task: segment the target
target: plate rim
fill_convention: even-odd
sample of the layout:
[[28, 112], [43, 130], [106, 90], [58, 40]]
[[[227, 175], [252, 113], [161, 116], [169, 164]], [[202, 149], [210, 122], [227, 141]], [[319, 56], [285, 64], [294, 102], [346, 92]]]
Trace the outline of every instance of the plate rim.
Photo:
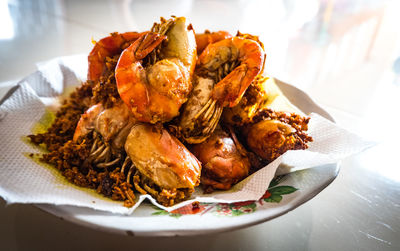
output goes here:
[[[95, 224], [90, 221], [85, 221], [74, 216], [64, 211], [58, 209], [59, 206], [47, 204], [34, 204], [34, 206], [47, 213], [57, 218], [71, 222], [81, 226], [88, 227], [92, 229], [99, 230], [104, 232], [115, 233], [122, 235], [146, 237], [165, 237], [188, 236], [193, 236], [228, 232], [245, 228], [263, 223], [286, 214], [305, 204], [320, 193], [336, 179], [340, 171], [340, 162], [336, 163], [328, 164], [334, 166], [334, 174], [321, 185], [317, 187], [301, 199], [295, 202], [287, 204], [284, 209], [274, 214], [264, 217], [258, 218], [254, 220], [243, 221], [242, 223], [227, 227], [219, 227], [203, 229], [184, 229], [162, 230], [152, 230], [144, 231], [106, 226], [99, 224]], [[85, 208], [85, 209], [96, 212], [96, 210], [89, 208]], [[122, 217], [128, 217], [130, 216], [120, 215]], [[230, 219], [228, 216], [226, 219]]]

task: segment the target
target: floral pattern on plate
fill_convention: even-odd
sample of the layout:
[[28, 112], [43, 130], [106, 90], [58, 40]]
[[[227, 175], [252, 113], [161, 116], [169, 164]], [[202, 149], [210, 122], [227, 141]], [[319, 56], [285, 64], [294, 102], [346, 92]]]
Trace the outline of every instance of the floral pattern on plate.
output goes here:
[[292, 186], [286, 185], [278, 186], [284, 176], [279, 176], [271, 181], [270, 185], [268, 189], [262, 197], [257, 201], [247, 201], [231, 203], [216, 203], [218, 204], [210, 203], [200, 203], [194, 206], [191, 204], [185, 206], [169, 212], [154, 206], [155, 211], [151, 215], [167, 215], [171, 217], [179, 218], [185, 215], [202, 215], [206, 213], [211, 213], [216, 216], [226, 216], [230, 217], [234, 216], [238, 216], [255, 212], [257, 209], [266, 205], [265, 203], [280, 203], [282, 200], [284, 195], [290, 194], [296, 192], [298, 189]]

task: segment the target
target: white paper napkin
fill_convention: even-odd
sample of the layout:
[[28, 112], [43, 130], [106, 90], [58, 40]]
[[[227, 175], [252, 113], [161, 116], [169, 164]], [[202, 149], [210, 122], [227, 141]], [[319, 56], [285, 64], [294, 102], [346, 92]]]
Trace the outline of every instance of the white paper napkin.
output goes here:
[[[75, 86], [85, 79], [87, 68], [87, 58], [83, 55], [58, 58], [37, 65], [39, 70], [21, 81], [18, 88], [0, 107], [0, 114], [3, 114], [0, 124], [1, 139], [0, 144], [0, 195], [9, 203], [45, 203], [59, 205], [70, 205], [86, 207], [116, 213], [129, 214], [146, 198], [159, 207], [170, 211], [194, 201], [207, 202], [232, 202], [252, 200], [258, 200], [268, 188], [270, 182], [276, 173], [281, 174], [324, 164], [333, 163], [373, 145], [373, 143], [365, 140], [354, 134], [347, 131], [317, 114], [310, 114], [309, 133], [314, 139], [307, 150], [289, 151], [268, 165], [236, 185], [230, 191], [220, 191], [209, 194], [203, 194], [199, 188], [193, 195], [192, 199], [168, 208], [161, 206], [150, 195], [142, 195], [138, 197], [138, 201], [134, 207], [130, 208], [123, 207], [122, 203], [114, 201], [98, 194], [94, 190], [79, 187], [68, 182], [57, 169], [51, 166], [37, 163], [26, 155], [30, 153], [39, 153], [39, 150], [26, 140], [26, 136], [32, 133], [32, 127], [38, 122], [45, 112], [46, 106], [51, 104], [68, 86]], [[284, 165], [280, 165], [283, 161]]]

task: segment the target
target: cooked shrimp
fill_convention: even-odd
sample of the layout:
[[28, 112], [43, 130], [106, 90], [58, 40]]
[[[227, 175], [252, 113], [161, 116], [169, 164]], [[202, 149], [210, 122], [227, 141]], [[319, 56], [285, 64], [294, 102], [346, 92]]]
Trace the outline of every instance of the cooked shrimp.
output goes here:
[[[224, 107], [231, 107], [237, 105], [247, 88], [259, 73], [263, 66], [265, 55], [264, 51], [256, 41], [239, 37], [233, 37], [209, 45], [200, 56], [197, 63], [196, 74], [200, 76], [198, 80], [204, 82], [204, 79], [209, 79], [214, 83], [210, 90], [206, 95], [207, 102], [191, 102], [191, 98], [198, 98], [198, 93], [194, 91], [184, 109], [181, 117], [179, 125], [183, 138], [189, 143], [199, 143], [205, 140], [215, 129], [217, 125]], [[197, 114], [192, 113], [193, 110], [200, 110]], [[201, 106], [201, 110], [192, 106]], [[202, 99], [206, 98], [203, 94]]]
[[135, 187], [141, 193], [149, 193], [165, 206], [170, 206], [189, 197], [194, 190], [194, 187], [199, 185], [200, 181], [201, 165], [194, 155], [180, 142], [159, 124], [155, 125], [144, 123], [137, 123], [132, 128], [127, 138], [125, 145], [125, 149], [129, 157], [136, 167], [133, 179]]
[[202, 169], [201, 182], [206, 191], [211, 191], [214, 189], [228, 190], [233, 185], [248, 176], [251, 164], [249, 160], [248, 153], [237, 139], [232, 129], [229, 134], [221, 128], [217, 128], [211, 136], [207, 140], [200, 144], [193, 145], [192, 150], [193, 154], [201, 161], [203, 165]]
[[269, 78], [261, 75], [258, 75], [251, 84], [248, 88], [240, 101], [238, 105], [225, 109], [224, 110], [222, 115], [224, 122], [232, 126], [241, 126], [247, 123], [250, 123], [252, 118], [256, 115], [259, 110], [262, 109], [269, 100], [270, 95], [265, 90], [264, 86], [267, 82]]
[[206, 47], [210, 44], [226, 39], [231, 38], [232, 36], [229, 32], [225, 31], [209, 32], [211, 31], [207, 30], [205, 32], [200, 34], [196, 34], [197, 54], [200, 55]]
[[96, 81], [100, 79], [100, 77], [104, 72], [106, 68], [105, 63], [106, 57], [112, 57], [119, 54], [132, 43], [138, 39], [143, 33], [134, 32], [130, 32], [120, 33], [114, 32], [116, 33], [111, 33], [111, 35], [102, 39], [95, 43], [95, 45], [88, 57], [88, 80]]
[[77, 141], [91, 132], [94, 128], [95, 123], [96, 119], [101, 112], [104, 111], [104, 106], [100, 103], [90, 107], [85, 113], [81, 115], [80, 119], [77, 124], [73, 138], [73, 141]]
[[128, 107], [122, 102], [118, 102], [114, 107], [107, 109], [100, 103], [89, 108], [81, 117], [78, 123], [73, 137], [73, 141], [83, 140], [88, 134], [92, 133], [93, 143], [89, 156], [86, 162], [100, 168], [110, 167], [123, 162], [123, 148], [127, 136], [131, 128], [135, 121]]
[[111, 108], [105, 109], [101, 103], [94, 105], [87, 110], [81, 117], [77, 125], [73, 138], [74, 141], [76, 141], [89, 133], [94, 130], [101, 134], [105, 141], [109, 141], [113, 140], [120, 131], [127, 125], [133, 122], [134, 120], [130, 111], [127, 107], [123, 102], [120, 102]]
[[200, 75], [205, 74], [209, 77], [214, 78], [221, 78], [224, 74], [228, 73], [222, 80], [218, 81], [213, 90], [212, 96], [213, 102], [217, 102], [223, 107], [227, 106], [231, 107], [236, 105], [240, 100], [245, 91], [260, 71], [263, 65], [265, 55], [263, 50], [258, 43], [252, 40], [235, 37], [230, 39], [226, 39], [210, 45], [205, 50], [200, 56], [197, 64], [199, 68]]
[[241, 37], [241, 38], [253, 40], [257, 42], [261, 47], [264, 51], [264, 45], [259, 38], [259, 36], [254, 35], [246, 33], [241, 33], [239, 30], [236, 35], [237, 37]]
[[[120, 168], [118, 182], [120, 185], [116, 192], [121, 198], [125, 200], [125, 205], [131, 206], [135, 204], [135, 195], [131, 189], [129, 171], [135, 168], [130, 159], [126, 154], [124, 150], [124, 145], [131, 128], [136, 122], [133, 118], [132, 114], [127, 106], [121, 100], [111, 108], [105, 109], [101, 103], [95, 105], [88, 109], [81, 117], [77, 125], [73, 139], [74, 142], [86, 141], [86, 144], [90, 144], [89, 154], [83, 163], [83, 167], [89, 168], [104, 169], [106, 173], [111, 172]], [[110, 191], [104, 189], [103, 185], [98, 188], [104, 193], [110, 195]], [[125, 182], [123, 177], [129, 177]]]
[[[135, 118], [143, 122], [148, 122], [152, 123], [161, 122], [166, 122], [179, 115], [179, 110], [181, 106], [186, 100], [192, 88], [191, 80], [195, 64], [196, 49], [194, 33], [190, 25], [187, 27], [185, 18], [181, 17], [168, 20], [159, 26], [155, 26], [157, 32], [150, 32], [142, 36], [129, 47], [122, 52], [117, 65], [115, 73], [118, 91], [122, 100], [126, 103], [133, 113]], [[147, 55], [151, 56], [144, 60]], [[157, 55], [153, 56], [155, 51]]]
[[246, 139], [248, 147], [260, 157], [268, 162], [270, 162], [287, 151], [292, 150], [306, 149], [308, 142], [312, 141], [312, 138], [306, 134], [308, 127], [309, 118], [298, 115], [293, 113], [291, 114], [283, 112], [275, 112], [269, 109], [261, 110], [256, 116], [253, 117], [253, 122], [243, 127], [242, 131]]

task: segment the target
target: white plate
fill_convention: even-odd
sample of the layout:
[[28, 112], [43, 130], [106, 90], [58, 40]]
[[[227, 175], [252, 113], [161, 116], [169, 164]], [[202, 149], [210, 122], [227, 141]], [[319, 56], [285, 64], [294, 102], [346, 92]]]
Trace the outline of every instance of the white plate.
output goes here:
[[[245, 227], [264, 222], [284, 214], [294, 209], [314, 197], [335, 179], [339, 170], [339, 164], [326, 165], [291, 173], [280, 178], [279, 184], [272, 186], [266, 194], [264, 199], [250, 202], [229, 204], [201, 204], [199, 209], [193, 212], [191, 205], [169, 213], [156, 208], [149, 203], [144, 203], [131, 215], [125, 216], [102, 212], [91, 209], [68, 206], [36, 205], [40, 208], [60, 218], [82, 225], [98, 229], [122, 234], [140, 236], [159, 236], [194, 235], [232, 230]], [[328, 119], [333, 121], [332, 117], [320, 107], [304, 92], [290, 85], [277, 81], [278, 86], [291, 102], [306, 113], [315, 112]]]

